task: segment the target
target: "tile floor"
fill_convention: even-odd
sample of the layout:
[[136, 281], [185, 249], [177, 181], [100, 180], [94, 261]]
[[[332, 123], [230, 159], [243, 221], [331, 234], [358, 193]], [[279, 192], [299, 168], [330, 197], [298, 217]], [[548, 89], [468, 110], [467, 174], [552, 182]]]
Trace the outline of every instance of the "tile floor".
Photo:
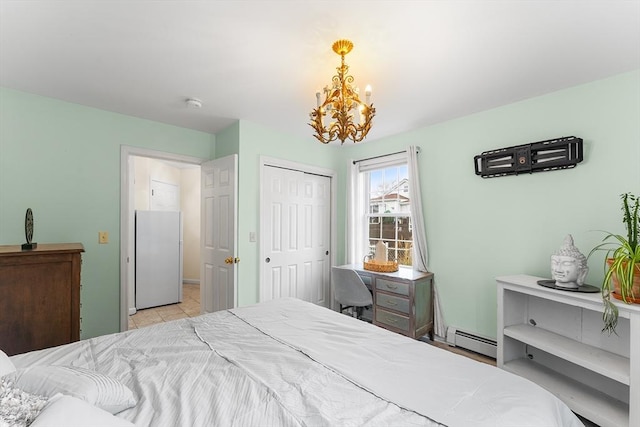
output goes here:
[[133, 315], [129, 316], [129, 329], [135, 329], [154, 324], [187, 317], [194, 317], [200, 315], [200, 288], [198, 284], [185, 284], [183, 286], [183, 299], [181, 303], [139, 310]]

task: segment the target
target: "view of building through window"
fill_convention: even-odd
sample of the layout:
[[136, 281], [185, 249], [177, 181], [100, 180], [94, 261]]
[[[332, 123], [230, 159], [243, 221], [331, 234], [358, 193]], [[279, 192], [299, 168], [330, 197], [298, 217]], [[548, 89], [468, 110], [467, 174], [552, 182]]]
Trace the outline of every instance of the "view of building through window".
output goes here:
[[379, 241], [383, 241], [388, 246], [388, 259], [397, 261], [401, 265], [412, 266], [412, 234], [408, 171], [407, 164], [368, 171], [368, 197], [369, 211], [367, 215], [369, 224], [368, 233], [369, 251], [373, 254], [375, 246]]

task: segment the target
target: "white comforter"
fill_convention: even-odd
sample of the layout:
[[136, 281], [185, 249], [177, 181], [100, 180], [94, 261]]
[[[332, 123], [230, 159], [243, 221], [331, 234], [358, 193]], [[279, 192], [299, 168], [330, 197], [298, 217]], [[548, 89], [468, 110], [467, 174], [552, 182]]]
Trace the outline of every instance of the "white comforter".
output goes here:
[[132, 389], [138, 400], [137, 406], [117, 414], [141, 426], [300, 426], [425, 425], [513, 427], [518, 426], [582, 426], [580, 422], [560, 400], [531, 382], [501, 370], [401, 336], [318, 306], [293, 299], [281, 299], [241, 308], [166, 323], [124, 333], [108, 335], [63, 346], [11, 357], [17, 368], [38, 364], [72, 365], [93, 369], [116, 378]]

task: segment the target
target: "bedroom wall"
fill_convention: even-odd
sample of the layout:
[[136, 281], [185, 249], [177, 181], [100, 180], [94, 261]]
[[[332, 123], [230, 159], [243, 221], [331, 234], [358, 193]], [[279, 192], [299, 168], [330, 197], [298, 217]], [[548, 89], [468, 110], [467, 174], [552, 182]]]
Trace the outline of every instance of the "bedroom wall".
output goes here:
[[[421, 146], [420, 173], [430, 259], [429, 265], [441, 294], [442, 309], [448, 324], [489, 337], [496, 337], [496, 276], [522, 273], [549, 277], [549, 256], [560, 247], [566, 234], [572, 234], [577, 247], [586, 255], [603, 237], [597, 230], [624, 232], [620, 214], [619, 194], [629, 191], [640, 194], [640, 70], [531, 99], [376, 141], [343, 148], [340, 176], [344, 180], [346, 159], [355, 159], [402, 150], [409, 145]], [[474, 174], [473, 157], [483, 151], [570, 135], [584, 138], [584, 161], [574, 169], [489, 179], [482, 179]], [[602, 254], [590, 260], [587, 283], [599, 286], [603, 277]], [[344, 235], [344, 211], [340, 210], [340, 235]], [[381, 108], [379, 120], [383, 120]]]
[[[0, 245], [12, 245], [24, 243], [24, 215], [28, 206], [33, 209], [35, 221], [34, 241], [40, 243], [69, 242], [81, 242], [84, 246], [82, 273], [82, 339], [119, 331], [119, 267], [120, 171], [120, 145], [127, 145], [203, 158], [212, 158], [215, 144], [215, 136], [208, 134], [99, 110], [0, 87]], [[98, 231], [109, 231], [110, 242], [105, 245], [98, 245]]]
[[[302, 164], [307, 164], [334, 170], [337, 168], [340, 151], [338, 147], [326, 146], [315, 141], [310, 134], [309, 139], [304, 140], [277, 132], [252, 122], [240, 120], [237, 130], [238, 140], [239, 167], [238, 240], [238, 251], [241, 261], [238, 265], [238, 302], [240, 306], [257, 302], [259, 293], [259, 272], [260, 266], [259, 251], [260, 231], [259, 233], [260, 156], [264, 156], [293, 161]], [[249, 232], [257, 232], [257, 242], [249, 242]], [[216, 157], [220, 157], [223, 144], [216, 144]]]
[[[257, 301], [259, 273], [258, 243], [248, 242], [249, 231], [259, 231], [259, 155], [265, 155], [338, 170], [338, 236], [344, 236], [345, 168], [348, 160], [403, 150], [410, 144], [420, 145], [421, 178], [430, 254], [430, 265], [441, 293], [444, 313], [448, 324], [495, 338], [496, 304], [494, 276], [524, 272], [548, 277], [549, 255], [558, 248], [567, 232], [573, 234], [578, 247], [585, 253], [601, 239], [597, 229], [623, 230], [619, 215], [618, 195], [625, 191], [640, 193], [640, 71], [636, 71], [364, 144], [327, 147], [310, 139], [303, 141], [242, 120], [216, 136], [0, 88], [0, 244], [18, 244], [24, 241], [24, 212], [28, 206], [35, 210], [35, 242], [83, 242], [85, 249], [82, 278], [83, 328], [82, 339], [113, 332], [119, 329], [119, 232], [120, 144], [124, 144], [204, 158], [219, 157], [233, 153], [239, 153], [239, 304], [244, 305]], [[585, 139], [585, 160], [576, 169], [485, 180], [474, 175], [473, 156], [487, 150], [566, 135], [575, 135]], [[587, 283], [598, 284], [602, 276], [600, 259], [591, 260]], [[110, 244], [97, 244], [97, 231], [110, 231]], [[338, 263], [344, 259], [344, 240], [337, 241]]]

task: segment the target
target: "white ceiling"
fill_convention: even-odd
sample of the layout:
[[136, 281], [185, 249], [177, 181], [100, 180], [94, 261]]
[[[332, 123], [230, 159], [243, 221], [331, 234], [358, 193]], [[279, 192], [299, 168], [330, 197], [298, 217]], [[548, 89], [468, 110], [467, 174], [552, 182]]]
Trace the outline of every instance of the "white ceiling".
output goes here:
[[[0, 0], [0, 85], [97, 108], [216, 134], [237, 119], [244, 119], [309, 140], [313, 140], [308, 114], [315, 105], [315, 91], [329, 83], [341, 59], [330, 48], [339, 37], [353, 40], [355, 47], [345, 59], [360, 88], [371, 83], [377, 113], [368, 140], [374, 139], [640, 68], [640, 0], [592, 0], [348, 1], [230, 1], [52, 0], [46, 1]], [[203, 100], [202, 109], [188, 109], [184, 102], [189, 96]]]

